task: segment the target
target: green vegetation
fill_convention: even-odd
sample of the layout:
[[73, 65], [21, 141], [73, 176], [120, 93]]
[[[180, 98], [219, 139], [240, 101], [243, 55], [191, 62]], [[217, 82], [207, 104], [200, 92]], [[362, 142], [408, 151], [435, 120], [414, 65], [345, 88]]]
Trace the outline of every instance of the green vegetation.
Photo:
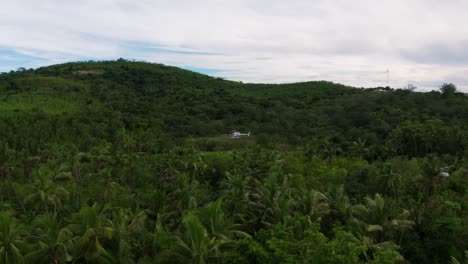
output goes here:
[[[359, 89], [322, 81], [280, 85], [250, 84], [228, 81], [158, 64], [120, 60], [114, 61], [69, 63], [31, 70], [20, 69], [0, 76], [0, 263], [463, 263], [467, 261], [468, 227], [468, 97], [458, 92], [453, 84], [443, 84], [440, 92], [418, 93], [408, 89]], [[228, 135], [232, 130], [251, 131], [253, 136], [231, 139]]]

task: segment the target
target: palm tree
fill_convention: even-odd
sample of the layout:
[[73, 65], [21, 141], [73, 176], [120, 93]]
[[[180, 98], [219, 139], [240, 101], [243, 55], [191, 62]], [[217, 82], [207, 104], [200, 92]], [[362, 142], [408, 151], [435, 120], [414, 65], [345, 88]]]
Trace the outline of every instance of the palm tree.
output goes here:
[[30, 184], [31, 183], [32, 183], [31, 173], [33, 165], [37, 164], [40, 159], [38, 156], [33, 156], [26, 158], [23, 162], [23, 171], [24, 175], [28, 178]]
[[325, 159], [329, 161], [334, 157], [341, 153], [343, 151], [342, 150], [337, 144], [333, 142], [328, 139], [326, 139], [321, 143], [319, 148], [321, 153], [321, 156]]
[[323, 194], [315, 190], [311, 190], [301, 189], [298, 202], [298, 206], [305, 216], [308, 216], [311, 221], [316, 221], [321, 219], [321, 217], [329, 213], [328, 201], [327, 197]]
[[112, 213], [113, 215], [112, 220], [113, 228], [115, 231], [114, 236], [115, 234], [116, 241], [118, 241], [118, 251], [117, 255], [118, 257], [119, 263], [133, 263], [131, 256], [131, 250], [132, 246], [131, 239], [131, 233], [129, 229], [129, 225], [130, 217], [128, 211], [123, 209], [120, 209]]
[[207, 165], [204, 160], [204, 156], [202, 152], [196, 150], [195, 147], [192, 146], [187, 149], [185, 149], [185, 154], [182, 162], [184, 169], [188, 172], [190, 176], [192, 181], [197, 180], [199, 176], [205, 172], [207, 168]]
[[227, 172], [225, 178], [221, 183], [222, 189], [222, 196], [228, 210], [229, 215], [234, 217], [234, 219], [242, 222], [246, 222], [246, 216], [248, 213], [248, 204], [250, 203], [252, 192], [252, 178], [249, 176], [240, 172], [239, 170], [235, 170], [232, 172]]
[[112, 240], [115, 231], [112, 226], [112, 222], [106, 218], [102, 211], [99, 211], [98, 204], [94, 203], [93, 206], [85, 206], [77, 213], [72, 216], [72, 223], [66, 227], [73, 232], [74, 253], [76, 257], [81, 258], [88, 262], [107, 262], [112, 261], [110, 255], [104, 247], [102, 243]]
[[70, 253], [73, 247], [73, 244], [71, 240], [73, 236], [72, 232], [66, 228], [63, 228], [60, 220], [56, 217], [44, 216], [40, 216], [33, 222], [34, 228], [31, 236], [38, 244], [38, 248], [32, 251], [25, 256], [25, 261], [31, 263], [39, 261], [43, 263], [51, 263], [55, 264], [64, 263], [71, 261], [72, 257]]
[[91, 161], [92, 156], [87, 153], [80, 152], [70, 158], [69, 162], [71, 169], [71, 176], [73, 180], [75, 187], [72, 194], [72, 206], [76, 209], [81, 208], [83, 188], [82, 162], [83, 163]]
[[161, 163], [163, 175], [163, 183], [170, 184], [174, 187], [175, 181], [175, 175], [180, 173], [179, 168], [180, 162], [179, 158], [174, 150], [172, 150], [167, 153], [163, 154], [161, 159]]
[[199, 183], [197, 180], [191, 181], [189, 175], [182, 173], [176, 175], [175, 180], [175, 186], [174, 190], [168, 190], [165, 194], [163, 205], [159, 209], [159, 215], [162, 219], [162, 221], [172, 229], [176, 228], [179, 225], [180, 221], [173, 221], [182, 218], [186, 210], [192, 210], [198, 207], [198, 204], [208, 199], [207, 188]]
[[[449, 263], [454, 264], [460, 264], [461, 262], [456, 258], [452, 256], [450, 258], [451, 262]], [[465, 260], [468, 259], [468, 250], [466, 250], [464, 251], [465, 259]]]
[[374, 198], [368, 197], [365, 198], [365, 204], [360, 204], [353, 206], [353, 216], [352, 220], [358, 227], [361, 231], [361, 234], [368, 234], [378, 243], [384, 242], [386, 238], [396, 233], [400, 233], [400, 235], [407, 230], [411, 229], [414, 223], [413, 221], [407, 220], [411, 214], [406, 209], [399, 213], [394, 212], [385, 204], [385, 200], [380, 194], [375, 194]]
[[423, 170], [423, 176], [424, 185], [429, 195], [434, 195], [437, 191], [437, 187], [440, 180], [440, 174], [442, 166], [440, 159], [433, 155], [429, 155], [423, 159], [422, 162], [421, 166]]
[[158, 215], [154, 230], [155, 231], [151, 234], [152, 242], [152, 250], [153, 254], [157, 255], [159, 260], [163, 259], [167, 261], [162, 261], [162, 263], [166, 262], [170, 262], [170, 261], [173, 256], [173, 247], [178, 239], [173, 235], [166, 231], [161, 221], [161, 217]]
[[370, 255], [378, 251], [392, 251], [399, 255], [395, 257], [401, 260], [404, 259], [397, 253], [400, 247], [393, 241], [397, 241], [396, 236], [399, 235], [400, 241], [405, 231], [412, 229], [413, 221], [407, 220], [410, 215], [409, 211], [403, 210], [400, 212], [395, 212], [385, 204], [385, 199], [379, 194], [375, 194], [374, 198], [369, 197], [365, 197], [365, 204], [359, 204], [351, 207], [351, 216], [348, 222], [352, 228], [355, 227], [355, 236], [369, 249], [364, 254], [367, 260], [371, 259]]
[[98, 178], [102, 179], [103, 185], [102, 200], [104, 203], [109, 202], [111, 202], [111, 198], [114, 192], [119, 189], [120, 185], [112, 180], [112, 170], [107, 168], [106, 168], [101, 171], [101, 172]]
[[210, 260], [219, 258], [221, 256], [219, 248], [225, 242], [214, 237], [210, 237], [207, 231], [195, 214], [190, 214], [184, 217], [183, 222], [184, 231], [181, 237], [177, 236], [176, 239], [176, 246], [175, 251], [177, 255], [183, 263], [188, 263], [199, 264], [206, 263]]
[[29, 205], [36, 210], [38, 210], [48, 213], [51, 206], [53, 209], [55, 215], [62, 208], [63, 202], [61, 202], [69, 198], [69, 192], [63, 187], [55, 184], [52, 180], [52, 174], [48, 169], [43, 167], [38, 170], [37, 178], [34, 184], [34, 192], [26, 196], [24, 200], [25, 205]]
[[1, 213], [0, 216], [0, 263], [5, 264], [14, 263], [22, 263], [24, 260], [22, 253], [22, 250], [25, 246], [24, 236], [27, 234], [26, 230], [23, 225], [18, 225], [15, 218], [5, 213]]
[[366, 146], [366, 140], [362, 139], [363, 138], [359, 138], [355, 141], [353, 141], [351, 146], [350, 149], [351, 152], [361, 158], [366, 155], [369, 151], [369, 150]]
[[146, 215], [144, 211], [134, 214], [128, 209], [118, 209], [112, 212], [112, 227], [114, 231], [114, 236], [116, 241], [118, 241], [118, 252], [117, 254], [119, 263], [133, 263], [134, 256], [132, 251], [133, 249], [137, 250], [145, 247], [144, 243], [145, 243], [144, 239], [139, 241], [137, 238], [145, 237], [148, 232], [144, 226]]
[[[1, 178], [0, 184], [0, 191], [2, 194], [4, 193], [8, 194], [11, 192], [13, 192], [17, 201], [24, 213], [26, 213], [26, 209], [22, 200], [21, 199], [16, 187], [11, 179], [11, 168], [12, 168], [8, 162], [4, 162], [4, 163], [1, 168], [0, 174]], [[0, 197], [3, 202], [4, 196], [4, 195], [1, 195]]]
[[345, 192], [343, 184], [338, 186], [331, 186], [328, 191], [327, 195], [328, 199], [328, 205], [332, 212], [338, 215], [338, 217], [343, 224], [351, 215], [351, 211], [352, 205], [348, 197]]
[[386, 192], [394, 197], [399, 198], [399, 189], [402, 179], [401, 175], [398, 173], [392, 170], [392, 169], [387, 163], [384, 168], [384, 172], [380, 177], [379, 182], [380, 180], [380, 185], [383, 186]]
[[222, 204], [222, 200], [218, 199], [217, 201], [209, 203], [203, 207], [198, 209], [195, 213], [206, 228], [211, 236], [215, 237], [225, 242], [229, 241], [235, 236], [250, 238], [248, 234], [237, 229], [238, 225], [236, 225], [229, 221], [225, 216], [223, 212]]
[[135, 166], [136, 160], [138, 156], [130, 154], [129, 154], [120, 153], [116, 155], [116, 161], [119, 166], [123, 168], [120, 172], [120, 176], [118, 182], [121, 185], [126, 185], [128, 189], [133, 190], [135, 187], [136, 180], [135, 173]]
[[254, 181], [256, 186], [252, 195], [252, 200], [250, 205], [252, 212], [256, 217], [258, 223], [267, 226], [271, 226], [279, 222], [286, 223], [288, 219], [289, 214], [296, 204], [292, 196], [292, 190], [288, 185], [288, 174], [284, 177], [282, 182], [278, 182], [276, 174], [272, 174], [262, 182], [258, 180]]

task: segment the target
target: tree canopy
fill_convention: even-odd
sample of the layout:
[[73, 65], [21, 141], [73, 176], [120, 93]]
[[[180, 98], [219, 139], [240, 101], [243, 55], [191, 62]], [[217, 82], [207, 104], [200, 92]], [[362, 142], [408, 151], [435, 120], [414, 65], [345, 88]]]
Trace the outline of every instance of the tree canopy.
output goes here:
[[[362, 89], [323, 81], [286, 84], [247, 84], [215, 78], [170, 66], [120, 59], [116, 61], [77, 62], [0, 74], [0, 263], [458, 263], [467, 261], [468, 225], [467, 221], [468, 153], [468, 97], [458, 92], [454, 84], [444, 84], [439, 91], [422, 93], [407, 89], [376, 88]], [[251, 135], [235, 139], [229, 138], [232, 131], [251, 131]]]

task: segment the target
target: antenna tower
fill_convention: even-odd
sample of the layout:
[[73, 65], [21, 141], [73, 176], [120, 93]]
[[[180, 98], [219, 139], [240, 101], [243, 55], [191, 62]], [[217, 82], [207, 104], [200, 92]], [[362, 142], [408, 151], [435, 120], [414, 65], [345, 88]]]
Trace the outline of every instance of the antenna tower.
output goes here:
[[389, 71], [387, 68], [387, 87], [389, 83]]

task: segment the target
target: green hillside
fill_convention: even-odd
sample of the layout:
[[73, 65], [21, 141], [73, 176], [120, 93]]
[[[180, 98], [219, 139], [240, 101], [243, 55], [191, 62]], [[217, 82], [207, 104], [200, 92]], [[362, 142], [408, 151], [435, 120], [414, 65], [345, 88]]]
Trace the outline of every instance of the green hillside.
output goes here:
[[[324, 81], [287, 84], [248, 84], [215, 78], [174, 67], [120, 59], [115, 61], [69, 63], [28, 70], [24, 69], [0, 75], [0, 263], [388, 263], [453, 263], [466, 261], [468, 241], [467, 193], [468, 181], [468, 97], [452, 89], [422, 93], [401, 89], [382, 88], [361, 89]], [[231, 131], [251, 132], [251, 137], [230, 138]]]

